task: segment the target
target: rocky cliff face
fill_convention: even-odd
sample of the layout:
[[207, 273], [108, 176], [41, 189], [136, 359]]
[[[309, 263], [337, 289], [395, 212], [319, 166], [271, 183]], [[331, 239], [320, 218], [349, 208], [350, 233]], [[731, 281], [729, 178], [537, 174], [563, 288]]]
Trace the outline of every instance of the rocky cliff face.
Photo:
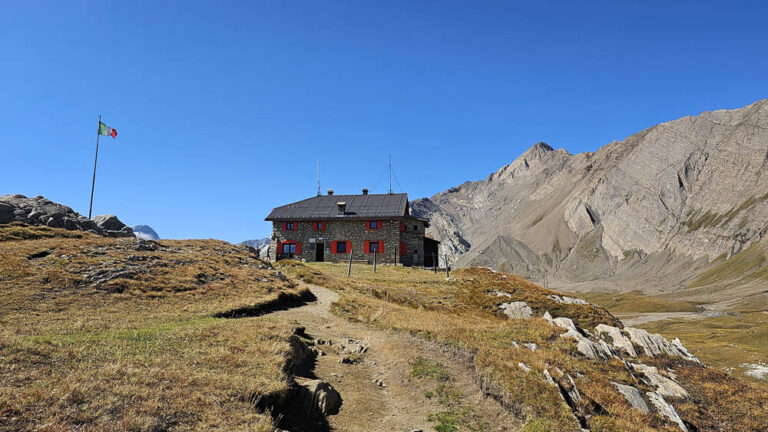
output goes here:
[[431, 235], [442, 241], [450, 261], [458, 265], [482, 265], [522, 274], [538, 281], [546, 275], [552, 280], [568, 283], [601, 280], [649, 280], [644, 288], [666, 290], [678, 288], [716, 256], [731, 256], [760, 241], [768, 227], [768, 100], [761, 100], [744, 108], [714, 111], [661, 124], [605, 146], [593, 153], [571, 154], [543, 143], [536, 144], [514, 161], [483, 180], [464, 184], [413, 204], [414, 213], [432, 220]]
[[111, 237], [134, 237], [133, 231], [119, 220], [115, 215], [109, 215], [97, 216], [90, 220], [76, 212], [69, 207], [53, 202], [41, 196], [30, 198], [19, 194], [0, 196], [0, 224], [19, 222], [31, 225], [42, 225], [54, 228], [62, 228], [70, 230], [88, 231], [99, 235]]

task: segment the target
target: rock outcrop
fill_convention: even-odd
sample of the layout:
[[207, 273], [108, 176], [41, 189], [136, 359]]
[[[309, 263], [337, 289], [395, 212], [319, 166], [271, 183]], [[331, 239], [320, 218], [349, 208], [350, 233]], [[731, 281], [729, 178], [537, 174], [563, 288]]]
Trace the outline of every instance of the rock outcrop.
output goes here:
[[617, 383], [612, 383], [617, 389], [625, 398], [630, 405], [631, 406], [644, 414], [649, 414], [649, 409], [645, 401], [642, 396], [642, 393], [636, 388], [632, 386], [625, 385]]
[[0, 224], [15, 222], [19, 222], [31, 225], [41, 225], [50, 227], [91, 232], [102, 236], [117, 237], [134, 237], [133, 231], [119, 220], [116, 216], [111, 215], [103, 216], [97, 216], [92, 220], [88, 219], [66, 206], [51, 201], [41, 196], [29, 198], [23, 195], [2, 195], [0, 199]]
[[[652, 357], [651, 352], [661, 355], [679, 357], [692, 362], [698, 363], [697, 359], [689, 354], [679, 341], [671, 343], [662, 336], [638, 332], [634, 328], [628, 327], [622, 329], [601, 324], [595, 327], [594, 333], [576, 326], [570, 318], [564, 317], [553, 318], [547, 311], [542, 317], [553, 325], [567, 330], [559, 337], [576, 339], [576, 350], [587, 358], [606, 361], [617, 359], [625, 365], [636, 381], [654, 389], [645, 393], [645, 399], [642, 391], [631, 385], [613, 382], [618, 391], [627, 401], [631, 407], [645, 414], [651, 411], [648, 402], [658, 414], [679, 426], [682, 431], [688, 430], [673, 407], [663, 398], [688, 399], [690, 394], [675, 379], [675, 374], [645, 364], [628, 362], [625, 357], [636, 358], [641, 353]], [[544, 380], [559, 387], [561, 395], [577, 417], [581, 416], [579, 402], [581, 398], [575, 382], [571, 376], [565, 375], [561, 380], [554, 380], [549, 371], [544, 368], [542, 375]], [[634, 338], [627, 336], [642, 334], [642, 337]], [[525, 371], [533, 372], [532, 368], [526, 366]]]
[[673, 406], [668, 403], [658, 392], [648, 392], [646, 395], [659, 414], [672, 422], [676, 423], [683, 432], [687, 432], [688, 430], [684, 423], [677, 413]]
[[679, 289], [718, 256], [731, 256], [760, 241], [768, 229], [768, 100], [761, 100], [741, 109], [714, 111], [661, 124], [605, 146], [593, 153], [572, 154], [540, 142], [484, 180], [468, 182], [412, 204], [413, 214], [432, 220], [428, 233], [442, 242], [443, 251], [456, 266], [486, 266], [540, 281], [546, 276], [554, 286], [586, 282], [580, 289], [599, 289], [598, 281], [610, 279], [611, 288], [637, 289], [636, 281], [643, 279], [642, 289], [651, 292]]
[[499, 307], [507, 317], [514, 319], [521, 319], [530, 318], [533, 313], [532, 309], [523, 301], [515, 301], [517, 302], [502, 303]]
[[104, 235], [111, 237], [134, 237], [134, 233], [132, 229], [124, 224], [114, 215], [101, 215], [93, 218], [93, 220], [99, 228], [103, 230]]

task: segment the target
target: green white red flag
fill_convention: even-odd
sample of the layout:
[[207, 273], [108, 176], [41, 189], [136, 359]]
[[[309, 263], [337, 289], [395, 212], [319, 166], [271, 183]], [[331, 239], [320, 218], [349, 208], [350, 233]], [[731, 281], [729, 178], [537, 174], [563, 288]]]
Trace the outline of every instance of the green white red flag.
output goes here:
[[99, 126], [98, 133], [101, 135], [110, 136], [114, 139], [117, 135], [117, 130], [108, 126], [102, 122], [99, 122]]

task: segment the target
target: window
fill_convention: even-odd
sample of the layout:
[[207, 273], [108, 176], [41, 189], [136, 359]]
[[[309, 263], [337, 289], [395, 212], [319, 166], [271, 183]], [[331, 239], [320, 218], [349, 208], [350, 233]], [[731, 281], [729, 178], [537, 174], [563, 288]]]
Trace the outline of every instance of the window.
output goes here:
[[347, 241], [331, 241], [331, 253], [338, 254], [346, 254], [350, 253], [351, 247], [351, 242]]
[[303, 252], [302, 251], [301, 243], [294, 241], [287, 241], [285, 242], [278, 242], [277, 247], [277, 254], [290, 255], [296, 254], [299, 255]]
[[369, 229], [377, 229], [379, 228], [378, 223], [378, 221], [370, 221], [369, 225]]
[[283, 221], [282, 226], [283, 231], [295, 231], [297, 228], [297, 223], [295, 222], [284, 222]]
[[320, 231], [325, 230], [325, 222], [323, 221], [316, 221], [318, 222], [313, 222], [313, 229], [317, 231]]
[[364, 241], [364, 253], [371, 254], [375, 252], [379, 254], [384, 253], [384, 241]]

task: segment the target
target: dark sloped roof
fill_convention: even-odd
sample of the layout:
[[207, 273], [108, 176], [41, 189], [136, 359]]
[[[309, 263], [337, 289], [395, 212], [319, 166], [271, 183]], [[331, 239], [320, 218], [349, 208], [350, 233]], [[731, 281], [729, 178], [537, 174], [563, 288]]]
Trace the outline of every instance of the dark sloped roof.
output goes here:
[[[343, 218], [383, 218], [408, 216], [407, 211], [408, 199], [406, 193], [399, 194], [333, 195], [323, 195], [310, 198], [290, 204], [274, 208], [265, 220], [294, 219], [320, 219]], [[338, 211], [337, 202], [346, 202], [346, 212], [342, 216]]]

